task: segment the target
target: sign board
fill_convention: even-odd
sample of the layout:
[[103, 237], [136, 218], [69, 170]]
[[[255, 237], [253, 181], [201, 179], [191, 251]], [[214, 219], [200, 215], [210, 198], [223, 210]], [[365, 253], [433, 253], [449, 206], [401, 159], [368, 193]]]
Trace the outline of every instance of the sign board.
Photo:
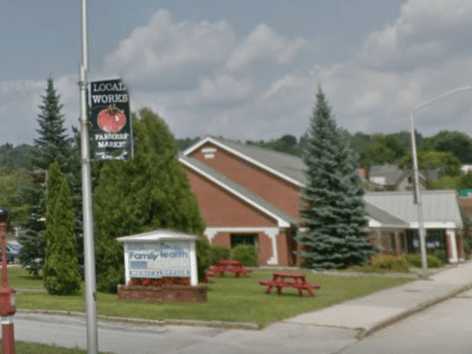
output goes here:
[[126, 160], [132, 157], [133, 150], [132, 125], [130, 113], [128, 89], [119, 78], [110, 80], [94, 81], [90, 83], [90, 108], [92, 152], [96, 160]]
[[126, 247], [129, 277], [132, 278], [148, 278], [177, 277], [191, 277], [190, 250], [190, 245], [188, 241], [161, 241], [163, 242], [141, 243], [131, 243]]
[[190, 278], [190, 282], [191, 286], [198, 286], [198, 280], [197, 262], [196, 251], [196, 236], [182, 233], [170, 230], [157, 230], [136, 235], [121, 237], [116, 240], [124, 244], [124, 253], [125, 275], [126, 285], [133, 278], [148, 278], [157, 279], [167, 277]]

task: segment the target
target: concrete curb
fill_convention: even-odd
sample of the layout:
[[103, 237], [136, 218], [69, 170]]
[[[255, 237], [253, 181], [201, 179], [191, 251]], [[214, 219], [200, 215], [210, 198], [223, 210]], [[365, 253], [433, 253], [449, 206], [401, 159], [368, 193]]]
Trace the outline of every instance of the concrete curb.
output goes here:
[[[102, 321], [126, 323], [144, 325], [164, 326], [169, 325], [216, 328], [229, 329], [257, 330], [261, 329], [261, 326], [255, 323], [243, 322], [216, 321], [193, 320], [177, 319], [155, 320], [137, 318], [113, 316], [99, 315], [96, 317]], [[26, 315], [31, 314], [54, 315], [77, 317], [85, 317], [85, 313], [73, 311], [49, 310], [44, 310], [40, 309], [34, 310], [27, 310], [19, 309], [17, 313]]]
[[411, 309], [406, 310], [399, 314], [386, 319], [375, 324], [370, 328], [364, 329], [360, 329], [356, 337], [358, 339], [362, 339], [371, 335], [376, 332], [397, 322], [413, 315], [435, 305], [445, 301], [459, 294], [468, 290], [472, 289], [472, 283], [452, 290], [446, 294], [424, 302], [419, 304]]

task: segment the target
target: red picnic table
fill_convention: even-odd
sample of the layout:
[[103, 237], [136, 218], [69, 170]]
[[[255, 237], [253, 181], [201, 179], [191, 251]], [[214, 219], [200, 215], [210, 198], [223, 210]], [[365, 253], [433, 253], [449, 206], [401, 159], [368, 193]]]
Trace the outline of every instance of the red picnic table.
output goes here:
[[209, 268], [206, 274], [208, 278], [209, 277], [218, 275], [220, 276], [224, 276], [226, 271], [228, 273], [234, 273], [235, 277], [239, 277], [241, 275], [247, 276], [251, 271], [246, 268], [242, 265], [240, 261], [234, 260], [221, 260]]
[[259, 284], [267, 287], [266, 293], [270, 294], [274, 286], [277, 290], [278, 295], [281, 295], [283, 288], [292, 288], [297, 289], [299, 295], [303, 296], [304, 289], [310, 296], [314, 296], [314, 290], [320, 288], [320, 285], [316, 284], [311, 284], [306, 281], [305, 275], [301, 273], [285, 272], [274, 272], [272, 280], [260, 281]]

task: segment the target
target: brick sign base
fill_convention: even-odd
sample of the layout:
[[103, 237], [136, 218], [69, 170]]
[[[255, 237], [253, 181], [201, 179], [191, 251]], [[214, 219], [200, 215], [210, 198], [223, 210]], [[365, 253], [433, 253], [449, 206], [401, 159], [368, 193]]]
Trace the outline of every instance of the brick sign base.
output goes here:
[[121, 300], [143, 300], [147, 302], [158, 303], [174, 303], [178, 302], [187, 303], [202, 303], [207, 302], [207, 287], [203, 285], [195, 286], [196, 287], [181, 285], [149, 286], [142, 286], [132, 285], [128, 286], [120, 285], [118, 288], [118, 298]]

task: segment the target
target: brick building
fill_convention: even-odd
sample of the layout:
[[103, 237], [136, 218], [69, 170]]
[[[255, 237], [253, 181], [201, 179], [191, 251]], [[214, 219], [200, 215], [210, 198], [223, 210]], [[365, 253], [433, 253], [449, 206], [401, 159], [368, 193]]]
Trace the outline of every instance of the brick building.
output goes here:
[[[305, 182], [303, 160], [293, 156], [220, 138], [207, 137], [198, 142], [185, 151], [179, 159], [185, 170], [207, 226], [205, 233], [211, 243], [221, 245], [229, 248], [241, 244], [251, 244], [256, 246], [258, 250], [259, 263], [263, 265], [293, 265], [297, 263], [296, 255], [297, 245], [294, 238], [298, 230], [299, 220], [300, 192]], [[415, 239], [414, 207], [411, 193], [390, 192], [388, 193], [368, 193], [365, 198], [369, 222], [369, 232], [371, 240], [384, 252], [397, 254], [416, 250], [417, 246]], [[450, 261], [456, 262], [462, 253], [462, 244], [456, 231], [463, 228], [455, 192], [451, 191], [434, 192], [425, 190], [425, 210], [434, 210], [425, 213], [428, 231], [434, 230], [438, 236], [435, 245], [443, 248], [449, 256]], [[436, 212], [436, 200], [439, 195], [442, 207]]]

